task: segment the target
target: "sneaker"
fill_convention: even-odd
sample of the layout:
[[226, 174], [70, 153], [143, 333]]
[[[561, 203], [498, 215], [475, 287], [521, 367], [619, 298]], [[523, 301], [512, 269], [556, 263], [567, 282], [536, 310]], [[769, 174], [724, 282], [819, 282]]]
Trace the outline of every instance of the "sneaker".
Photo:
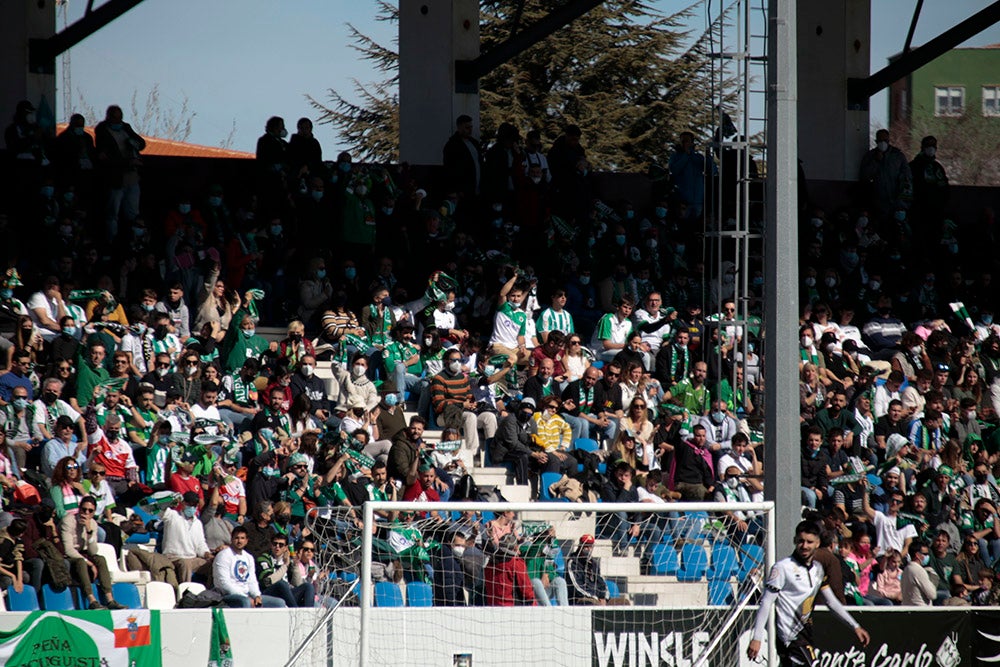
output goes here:
[[126, 606], [121, 604], [114, 600], [112, 600], [106, 603], [106, 608], [110, 610], [122, 610], [127, 608]]
[[107, 608], [102, 605], [98, 601], [94, 601], [89, 603], [88, 610], [103, 610]]

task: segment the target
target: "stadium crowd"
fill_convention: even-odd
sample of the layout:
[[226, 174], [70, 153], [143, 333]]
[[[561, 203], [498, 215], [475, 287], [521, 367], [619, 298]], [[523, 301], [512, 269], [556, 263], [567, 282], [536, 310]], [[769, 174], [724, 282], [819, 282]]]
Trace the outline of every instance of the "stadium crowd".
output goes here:
[[[316, 541], [303, 519], [314, 508], [341, 507], [333, 529], [349, 542], [365, 500], [477, 500], [486, 495], [469, 475], [478, 460], [508, 467], [514, 484], [531, 484], [537, 495], [616, 502], [743, 501], [762, 499], [762, 460], [768, 453], [754, 400], [764, 386], [759, 357], [762, 257], [712, 273], [702, 256], [705, 201], [718, 186], [713, 150], [698, 151], [693, 133], [683, 133], [670, 164], [670, 182], [647, 202], [601, 201], [579, 128], [569, 124], [545, 152], [540, 133], [502, 124], [488, 148], [473, 136], [473, 119], [462, 116], [443, 147], [443, 168], [436, 182], [419, 183], [409, 169], [355, 164], [346, 152], [327, 162], [306, 118], [289, 138], [283, 118], [269, 118], [258, 142], [253, 180], [235, 188], [212, 182], [199, 192], [177, 192], [170, 210], [149, 210], [141, 200], [143, 140], [114, 105], [92, 131], [78, 113], [56, 137], [40, 130], [31, 102], [21, 102], [4, 134], [15, 185], [0, 207], [0, 307], [8, 335], [0, 337], [0, 473], [6, 528], [0, 535], [0, 586], [102, 584], [88, 605], [117, 607], [98, 541], [126, 550], [129, 565], [173, 585], [194, 579], [211, 582], [227, 605], [308, 606], [324, 602], [317, 592]], [[824, 545], [856, 604], [992, 602], [993, 567], [1000, 554], [997, 483], [1000, 395], [1000, 326], [992, 324], [993, 222], [949, 220], [948, 183], [929, 136], [911, 163], [881, 132], [860, 168], [858, 198], [833, 211], [805, 205], [801, 223], [801, 397], [803, 505], [825, 522]], [[563, 577], [552, 571], [552, 541], [523, 532], [512, 512], [485, 520], [472, 514], [440, 518], [438, 549], [419, 562], [439, 604], [464, 604], [450, 583], [462, 579], [471, 599], [490, 604], [602, 603], [610, 598], [591, 555], [595, 537], [583, 536]], [[665, 527], [630, 514], [602, 516], [597, 531], [622, 555], [635, 538], [645, 567]], [[731, 540], [752, 544], [763, 530], [757, 516], [719, 512]], [[748, 320], [737, 320], [736, 277], [752, 275]], [[380, 537], [413, 516], [380, 516]], [[158, 535], [156, 552], [127, 547]], [[397, 576], [389, 553], [383, 577]], [[959, 242], [974, 227], [976, 243]]]

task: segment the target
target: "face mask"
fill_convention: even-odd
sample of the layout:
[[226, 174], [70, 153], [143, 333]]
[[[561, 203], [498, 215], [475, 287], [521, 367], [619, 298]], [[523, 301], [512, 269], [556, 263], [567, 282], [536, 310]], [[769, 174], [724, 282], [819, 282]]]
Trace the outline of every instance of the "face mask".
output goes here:
[[489, 377], [495, 374], [497, 371], [496, 367], [492, 365], [486, 365], [484, 368], [484, 372], [485, 376]]
[[758, 287], [763, 286], [764, 284], [764, 278], [761, 276], [755, 276], [752, 282], [753, 286]]
[[48, 405], [53, 404], [57, 399], [57, 394], [53, 392], [44, 392], [41, 397], [43, 402]]
[[923, 149], [924, 156], [931, 158], [934, 158], [936, 154], [936, 147], [932, 146], [928, 146]]
[[346, 267], [344, 271], [345, 278], [349, 280], [355, 280], [357, 273], [356, 267]]
[[6, 299], [10, 299], [13, 295], [13, 290], [8, 288], [3, 288], [5, 289], [0, 289], [0, 298]]
[[40, 190], [40, 194], [47, 199], [52, 197], [54, 194], [54, 186], [43, 186]]
[[585, 286], [589, 284], [590, 280], [590, 276], [580, 276], [579, 279], [580, 284]]
[[927, 554], [922, 556], [921, 565], [925, 567], [929, 565], [930, 563], [930, 554]]
[[873, 280], [869, 282], [869, 288], [874, 291], [880, 290], [879, 289], [881, 285], [881, 284], [878, 280]]
[[326, 277], [327, 273], [325, 269], [318, 269], [316, 272], [316, 277], [319, 279], [323, 279]]
[[712, 420], [716, 422], [720, 422], [724, 419], [725, 415], [722, 411], [712, 411], [711, 416]]
[[857, 223], [858, 227], [863, 228], [861, 229], [866, 228], [869, 222], [869, 220], [866, 216], [862, 216], [858, 218]]
[[162, 435], [158, 437], [158, 443], [162, 445], [168, 445], [170, 441], [170, 437], [166, 435]]
[[453, 546], [452, 549], [453, 553], [456, 558], [462, 558], [465, 552], [466, 548], [465, 546]]
[[965, 413], [966, 419], [968, 420], [972, 420], [976, 419], [977, 414], [977, 410], [970, 410]]
[[277, 236], [281, 235], [282, 230], [282, 226], [280, 225], [272, 225], [270, 228], [270, 232], [272, 236]]
[[517, 414], [517, 420], [521, 423], [525, 423], [531, 419], [533, 413], [524, 411], [519, 411]]
[[352, 373], [356, 378], [365, 375], [367, 368], [365, 365], [357, 364], [352, 367]]
[[455, 306], [454, 302], [449, 302], [445, 304], [445, 310], [450, 312], [454, 310]]
[[255, 328], [252, 328], [248, 329], [241, 329], [241, 331], [244, 337], [248, 339], [253, 337], [255, 334]]
[[457, 361], [452, 361], [448, 363], [448, 367], [450, 372], [454, 374], [458, 374], [461, 370], [461, 362], [456, 360]]
[[501, 228], [503, 224], [503, 218], [501, 217], [497, 217], [492, 220], [492, 225], [497, 229]]
[[844, 254], [844, 258], [846, 263], [852, 266], [857, 264], [859, 257], [856, 252], [849, 252]]
[[726, 484], [730, 489], [734, 489], [738, 488], [739, 484], [739, 480], [734, 477], [726, 480]]
[[283, 139], [287, 137], [288, 133], [287, 129], [282, 128], [279, 133], [279, 137]]
[[368, 191], [367, 187], [363, 185], [360, 185], [356, 188], [355, 192], [357, 195], [362, 197], [366, 195]]
[[15, 397], [12, 402], [14, 406], [17, 411], [22, 411], [27, 407], [29, 402], [27, 398], [21, 397]]
[[192, 376], [197, 372], [198, 368], [195, 364], [194, 366], [187, 366], [186, 369], [186, 373], [188, 376]]
[[162, 368], [162, 367], [156, 369], [156, 374], [161, 378], [166, 376], [168, 372], [169, 368]]
[[667, 209], [664, 207], [657, 207], [653, 210], [657, 218], [665, 218], [667, 214]]
[[986, 483], [987, 479], [987, 475], [981, 475], [977, 474], [976, 476], [975, 474], [975, 482], [978, 484], [982, 484]]
[[109, 125], [109, 129], [113, 131], [121, 131], [123, 128], [124, 123], [110, 123]]
[[311, 365], [302, 365], [301, 370], [302, 374], [306, 377], [311, 377], [314, 372], [314, 367]]
[[993, 322], [993, 315], [983, 315], [981, 319], [983, 323], [987, 325], [991, 325]]
[[824, 282], [827, 287], [834, 287], [836, 284], [836, 278], [832, 277], [827, 277]]
[[596, 243], [596, 239], [592, 236], [587, 238], [587, 243], [588, 247], [593, 247]]
[[634, 210], [629, 210], [627, 211], [626, 212], [626, 219], [634, 219]]
[[887, 151], [889, 146], [888, 142], [886, 141], [878, 141], [876, 145], [878, 150], [883, 153]]
[[75, 192], [66, 192], [63, 196], [64, 200], [68, 203], [70, 203], [74, 200], [75, 196]]
[[183, 215], [189, 214], [191, 210], [191, 204], [180, 204], [178, 207], [178, 211]]
[[540, 183], [542, 179], [538, 176], [534, 176], [529, 179], [533, 182], [532, 183], [536, 184], [536, 185]]
[[76, 331], [76, 326], [67, 326], [62, 328], [62, 333], [69, 337], [75, 336]]
[[311, 191], [311, 196], [314, 201], [318, 202], [322, 200], [325, 192], [318, 190]]
[[210, 196], [208, 200], [209, 205], [213, 207], [217, 207], [221, 206], [222, 202], [222, 197], [218, 196]]
[[810, 222], [813, 227], [817, 229], [821, 228], [823, 224], [823, 220], [820, 218], [815, 217], [810, 219]]
[[809, 277], [806, 277], [804, 282], [807, 287], [814, 287], [816, 283], [816, 279], [812, 276], [807, 276]]
[[276, 517], [275, 521], [278, 525], [285, 526], [289, 523], [291, 518], [290, 515], [283, 515]]
[[813, 341], [812, 337], [808, 336], [801, 336], [801, 344], [803, 348], [807, 348], [813, 345]]
[[185, 506], [183, 510], [184, 517], [188, 519], [192, 519], [196, 516], [197, 508], [190, 506]]
[[624, 246], [626, 241], [626, 236], [624, 235], [616, 235], [615, 237], [615, 241], [618, 246]]
[[81, 127], [75, 127], [74, 126], [73, 131], [76, 136], [83, 136], [85, 133], [86, 135], [85, 128]]
[[390, 393], [385, 396], [385, 404], [390, 407], [393, 407], [399, 404], [399, 395], [396, 393]]
[[342, 162], [338, 164], [339, 170], [344, 173], [349, 173], [352, 168], [351, 162]]
[[914, 346], [910, 348], [910, 352], [915, 356], [919, 356], [921, 354], [922, 350], [921, 346]]
[[894, 216], [896, 220], [901, 222], [906, 220], [906, 211], [902, 210], [900, 210], [895, 212]]

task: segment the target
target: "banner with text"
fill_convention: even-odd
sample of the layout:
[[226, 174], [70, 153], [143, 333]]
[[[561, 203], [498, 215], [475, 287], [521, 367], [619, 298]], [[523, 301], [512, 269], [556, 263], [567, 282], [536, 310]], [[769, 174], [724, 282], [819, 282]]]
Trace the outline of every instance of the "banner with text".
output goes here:
[[[972, 664], [974, 612], [970, 609], [959, 611], [866, 611], [851, 607], [850, 612], [871, 634], [872, 642], [866, 650], [855, 646], [854, 633], [826, 610], [814, 613], [814, 644], [817, 651], [816, 667], [953, 667]], [[720, 628], [730, 610], [723, 608], [661, 610], [610, 609], [592, 610], [592, 667], [692, 667], [713, 639], [706, 628]], [[748, 609], [734, 627], [743, 629], [740, 635], [722, 643], [708, 662], [711, 667], [759, 667], [760, 663], [750, 661], [746, 656], [755, 609]], [[1000, 613], [980, 622], [976, 613], [976, 650], [980, 656], [1000, 656]]]
[[71, 665], [79, 667], [161, 667], [160, 620], [159, 611], [139, 610], [46, 612], [31, 612], [15, 630], [0, 632], [0, 665], [7, 667], [35, 667], [51, 665]]

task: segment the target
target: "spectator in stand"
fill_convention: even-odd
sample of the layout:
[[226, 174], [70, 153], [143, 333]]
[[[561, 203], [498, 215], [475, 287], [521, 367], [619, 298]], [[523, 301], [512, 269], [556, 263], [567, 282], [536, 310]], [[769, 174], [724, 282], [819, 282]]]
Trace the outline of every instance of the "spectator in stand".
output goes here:
[[576, 473], [578, 462], [569, 452], [572, 448], [572, 434], [569, 426], [558, 413], [562, 405], [562, 401], [556, 396], [548, 396], [540, 400], [540, 410], [533, 415], [537, 430], [535, 441], [544, 452], [547, 460], [543, 463], [547, 472], [560, 472], [567, 475]]
[[520, 556], [517, 535], [507, 534], [500, 540], [497, 550], [486, 567], [484, 575], [486, 605], [491, 606], [534, 606], [535, 600], [525, 561]]
[[315, 603], [315, 590], [313, 584], [305, 581], [293, 587], [291, 581], [296, 566], [289, 551], [288, 536], [276, 535], [272, 538], [270, 550], [256, 557], [256, 574], [259, 584], [263, 584], [261, 594], [282, 599], [287, 607], [313, 607]]
[[705, 382], [708, 374], [708, 368], [706, 362], [698, 361], [693, 364], [693, 369], [690, 375], [676, 384], [673, 389], [665, 394], [665, 398], [670, 400], [686, 409], [690, 415], [699, 417], [709, 414], [711, 394]]
[[805, 445], [801, 455], [801, 480], [802, 504], [813, 509], [826, 500], [828, 495], [827, 460], [826, 454], [822, 451], [823, 439], [823, 432], [821, 428], [815, 426], [808, 428]]
[[[669, 160], [669, 168], [676, 184], [677, 194], [683, 211], [681, 217], [685, 220], [695, 220], [701, 217], [705, 195], [706, 161], [704, 155], [695, 151], [695, 135], [690, 132], [681, 132], [679, 142]], [[711, 170], [715, 172], [714, 163]]]
[[606, 605], [610, 597], [607, 585], [604, 579], [600, 574], [599, 562], [593, 558], [593, 552], [595, 540], [593, 535], [586, 534], [580, 537], [578, 545], [571, 554], [567, 563], [567, 573], [570, 602], [574, 605], [590, 605], [601, 606]]
[[479, 193], [485, 154], [478, 139], [474, 138], [473, 118], [464, 114], [456, 118], [456, 131], [449, 139], [443, 148], [443, 160], [445, 175], [445, 182], [449, 183], [456, 193], [468, 200], [472, 209]]
[[178, 582], [188, 582], [192, 580], [192, 575], [197, 574], [207, 579], [213, 555], [206, 542], [202, 521], [197, 515], [201, 500], [197, 493], [189, 491], [183, 494], [183, 502], [181, 511], [171, 508], [164, 510], [161, 526], [163, 535], [163, 554], [173, 561]]
[[452, 348], [445, 355], [445, 369], [432, 378], [430, 386], [432, 406], [440, 425], [462, 429], [464, 441], [462, 457], [467, 466], [471, 466], [475, 455], [480, 449], [479, 428], [482, 428], [487, 447], [495, 435], [497, 428], [496, 415], [490, 412], [475, 413], [476, 404], [472, 395], [468, 377], [461, 372], [461, 354], [459, 350]]
[[898, 212], [903, 211], [902, 221], [906, 218], [905, 213], [912, 203], [913, 193], [913, 180], [909, 164], [901, 150], [891, 145], [889, 131], [881, 128], [876, 134], [876, 147], [868, 151], [861, 161], [859, 179], [865, 190], [867, 206], [883, 221], [888, 221], [892, 215], [899, 222]]
[[612, 360], [624, 349], [633, 329], [633, 324], [630, 318], [635, 303], [628, 297], [623, 297], [615, 304], [616, 312], [604, 314], [599, 321], [591, 342], [591, 347], [597, 351], [599, 359], [606, 362]]
[[253, 555], [245, 550], [247, 542], [247, 530], [240, 525], [233, 529], [231, 545], [219, 552], [213, 563], [213, 579], [215, 588], [223, 597], [223, 604], [230, 607], [244, 608], [257, 607], [286, 607], [285, 602], [278, 598], [262, 595], [255, 572], [256, 568]]
[[[126, 608], [113, 598], [111, 577], [105, 559], [97, 553], [97, 534], [98, 526], [95, 517], [97, 502], [92, 496], [84, 496], [79, 502], [79, 512], [65, 515], [60, 522], [60, 534], [69, 568], [89, 603], [89, 609], [105, 609], [118, 610]], [[96, 579], [104, 599], [103, 606], [94, 595], [92, 584]]]
[[901, 581], [902, 606], [929, 606], [935, 601], [938, 581], [938, 576], [930, 566], [931, 555], [930, 550], [926, 542], [915, 540], [910, 544], [907, 552], [909, 556], [909, 562], [903, 570]]
[[118, 227], [122, 217], [129, 225], [140, 213], [140, 192], [138, 167], [142, 164], [140, 154], [146, 147], [146, 141], [135, 132], [129, 124], [123, 122], [123, 110], [115, 104], [107, 108], [105, 119], [95, 127], [95, 148], [99, 171], [107, 196], [105, 219], [105, 233], [107, 241], [113, 241], [118, 234]]

